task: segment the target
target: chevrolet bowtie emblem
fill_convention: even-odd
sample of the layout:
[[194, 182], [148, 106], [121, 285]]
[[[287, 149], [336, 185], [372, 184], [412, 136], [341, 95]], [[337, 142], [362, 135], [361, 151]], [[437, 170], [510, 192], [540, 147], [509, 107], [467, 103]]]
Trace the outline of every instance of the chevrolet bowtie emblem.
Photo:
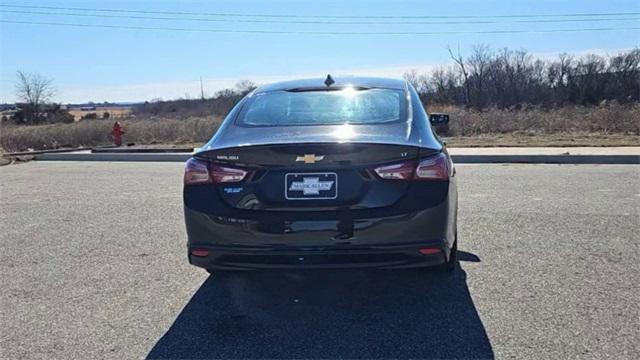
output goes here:
[[297, 156], [296, 158], [296, 162], [303, 162], [306, 164], [312, 164], [318, 161], [320, 161], [324, 159], [324, 155], [321, 155], [317, 156], [314, 154], [306, 154], [303, 156]]

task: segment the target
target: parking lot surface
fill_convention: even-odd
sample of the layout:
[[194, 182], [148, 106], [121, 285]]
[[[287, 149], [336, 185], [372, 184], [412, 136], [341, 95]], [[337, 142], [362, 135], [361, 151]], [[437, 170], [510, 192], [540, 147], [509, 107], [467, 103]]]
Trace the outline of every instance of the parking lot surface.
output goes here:
[[177, 163], [31, 163], [0, 167], [0, 242], [1, 296], [0, 358], [392, 358], [523, 358], [637, 358], [640, 354], [640, 165], [459, 165], [459, 233], [462, 267], [450, 277], [436, 271], [380, 271], [370, 270], [253, 272], [212, 276], [187, 264], [181, 200], [182, 165]]

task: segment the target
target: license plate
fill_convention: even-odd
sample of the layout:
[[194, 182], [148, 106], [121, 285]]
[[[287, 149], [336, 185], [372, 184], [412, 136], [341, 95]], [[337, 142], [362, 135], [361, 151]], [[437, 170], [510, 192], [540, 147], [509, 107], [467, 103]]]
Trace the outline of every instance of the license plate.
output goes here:
[[336, 173], [288, 173], [285, 177], [285, 198], [288, 200], [312, 200], [337, 199], [337, 193], [338, 181]]

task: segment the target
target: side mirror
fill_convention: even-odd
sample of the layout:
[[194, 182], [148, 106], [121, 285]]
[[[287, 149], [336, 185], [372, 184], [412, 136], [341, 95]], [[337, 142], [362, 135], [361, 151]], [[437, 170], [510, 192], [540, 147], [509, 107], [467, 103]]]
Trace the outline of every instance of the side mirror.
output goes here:
[[429, 115], [429, 119], [432, 126], [436, 126], [447, 125], [449, 122], [449, 114], [443, 113], [432, 113]]

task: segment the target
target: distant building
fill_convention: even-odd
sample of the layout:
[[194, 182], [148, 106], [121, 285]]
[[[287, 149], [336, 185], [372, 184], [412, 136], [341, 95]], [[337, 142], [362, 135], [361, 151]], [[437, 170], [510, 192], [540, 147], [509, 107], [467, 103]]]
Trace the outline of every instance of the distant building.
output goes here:
[[19, 109], [18, 105], [14, 104], [0, 104], [0, 118], [11, 118], [15, 113], [19, 111]]

